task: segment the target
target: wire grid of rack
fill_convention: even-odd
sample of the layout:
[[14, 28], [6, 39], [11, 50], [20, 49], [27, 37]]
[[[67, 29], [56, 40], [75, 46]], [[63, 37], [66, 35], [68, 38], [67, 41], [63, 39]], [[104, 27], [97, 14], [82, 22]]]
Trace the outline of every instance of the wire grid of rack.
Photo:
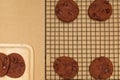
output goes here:
[[45, 3], [45, 80], [62, 80], [54, 71], [53, 67], [53, 63], [56, 58], [62, 56], [67, 56], [72, 57], [78, 62], [79, 66], [79, 70], [78, 75], [72, 80], [95, 80], [90, 76], [89, 71], [89, 66], [92, 60], [93, 60], [97, 57], [104, 56], [109, 57], [112, 62], [114, 66], [114, 72], [112, 76], [111, 76], [109, 80], [120, 80], [120, 54], [120, 30], [119, 26], [120, 22], [120, 0], [109, 0], [112, 5], [113, 9], [113, 12], [111, 18], [106, 21], [103, 22], [91, 20], [88, 15], [88, 8], [91, 2], [92, 4], [93, 0], [73, 0], [78, 4], [79, 8], [79, 14], [78, 18], [74, 21], [70, 23], [63, 23], [62, 21], [58, 20], [55, 14], [55, 6], [58, 1], [59, 0], [46, 0]]

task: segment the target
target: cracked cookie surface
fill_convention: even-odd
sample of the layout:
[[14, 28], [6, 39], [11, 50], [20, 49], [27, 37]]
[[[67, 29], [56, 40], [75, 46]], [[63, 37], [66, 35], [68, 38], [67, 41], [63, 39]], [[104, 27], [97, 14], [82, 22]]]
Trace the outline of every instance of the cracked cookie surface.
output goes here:
[[74, 78], [77, 74], [79, 69], [78, 64], [73, 58], [63, 56], [58, 58], [55, 60], [55, 61], [53, 66], [56, 73], [61, 77], [66, 78], [64, 79], [69, 79]]
[[20, 77], [24, 74], [25, 68], [25, 64], [24, 60], [22, 56], [16, 53], [12, 53], [8, 55], [10, 62], [9, 70], [8, 71], [7, 76], [14, 78], [16, 78]]
[[72, 0], [59, 0], [55, 8], [55, 12], [58, 18], [64, 22], [70, 22], [76, 19], [79, 13], [79, 9], [77, 4]]
[[89, 7], [88, 12], [90, 18], [96, 20], [100, 21], [104, 21], [110, 18], [110, 17], [112, 13], [112, 7], [110, 3], [108, 2], [110, 1], [104, 0], [95, 0], [94, 3], [93, 1]]
[[0, 53], [0, 77], [2, 77], [6, 75], [8, 70], [10, 61], [8, 57], [6, 57], [8, 56], [3, 53]]
[[113, 72], [113, 64], [112, 63], [109, 59], [109, 58], [104, 57], [101, 57], [97, 58], [91, 62], [89, 69], [91, 76], [95, 78], [95, 79], [102, 80], [109, 78], [111, 76]]

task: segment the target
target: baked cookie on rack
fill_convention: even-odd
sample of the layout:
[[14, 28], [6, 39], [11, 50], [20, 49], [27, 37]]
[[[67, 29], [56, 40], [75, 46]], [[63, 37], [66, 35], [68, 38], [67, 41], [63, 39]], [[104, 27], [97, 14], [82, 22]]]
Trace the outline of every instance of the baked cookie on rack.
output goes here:
[[100, 57], [98, 58], [97, 58], [91, 62], [89, 69], [91, 76], [95, 78], [97, 80], [105, 80], [111, 76], [113, 72], [113, 65], [111, 61], [110, 62], [109, 58], [105, 57]]
[[77, 4], [72, 0], [59, 0], [55, 8], [55, 13], [59, 19], [63, 21], [64, 22], [70, 22], [77, 18], [77, 17], [79, 13], [79, 9]]
[[88, 12], [90, 18], [96, 20], [100, 21], [104, 21], [110, 18], [110, 17], [112, 13], [112, 7], [108, 0], [96, 0], [92, 3], [91, 4], [89, 7]]
[[57, 60], [56, 58], [53, 66], [56, 73], [61, 77], [65, 79], [70, 79], [74, 78], [77, 74], [79, 70], [78, 63], [72, 58], [64, 56], [60, 57], [57, 58]]

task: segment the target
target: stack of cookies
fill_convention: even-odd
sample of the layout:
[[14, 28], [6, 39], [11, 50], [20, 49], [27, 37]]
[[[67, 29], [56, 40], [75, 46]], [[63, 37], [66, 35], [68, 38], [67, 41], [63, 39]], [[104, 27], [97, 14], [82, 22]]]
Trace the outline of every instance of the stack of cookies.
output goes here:
[[5, 53], [0, 53], [0, 77], [4, 77], [6, 75], [12, 78], [18, 78], [22, 76], [24, 74], [25, 70], [25, 63], [23, 57], [17, 53], [12, 53], [8, 55], [4, 54]]

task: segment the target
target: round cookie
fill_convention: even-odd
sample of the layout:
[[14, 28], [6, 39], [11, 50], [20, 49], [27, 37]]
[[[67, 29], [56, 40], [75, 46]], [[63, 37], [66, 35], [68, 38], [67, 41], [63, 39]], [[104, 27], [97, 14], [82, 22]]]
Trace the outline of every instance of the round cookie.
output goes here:
[[12, 78], [16, 78], [20, 77], [24, 74], [25, 68], [25, 64], [24, 60], [21, 55], [20, 55], [16, 53], [13, 53], [9, 55], [8, 56], [10, 60], [10, 65], [7, 75], [8, 76]]
[[55, 60], [55, 61], [53, 66], [56, 73], [61, 77], [65, 78], [66, 79], [70, 79], [74, 78], [77, 74], [79, 70], [78, 63], [72, 58], [63, 56], [58, 58]]
[[92, 3], [91, 4], [89, 7], [88, 12], [90, 18], [96, 20], [100, 21], [104, 21], [110, 18], [110, 17], [112, 13], [112, 7], [108, 0], [96, 0]]
[[7, 57], [8, 56], [3, 53], [0, 53], [0, 77], [2, 77], [6, 75], [9, 67], [9, 62], [10, 64], [9, 58]]
[[113, 64], [112, 63], [108, 58], [104, 57], [101, 57], [97, 58], [94, 60], [92, 62], [89, 68], [89, 69], [91, 76], [95, 78], [96, 79], [98, 79], [103, 80], [108, 78], [112, 75], [113, 71]]
[[55, 12], [58, 18], [61, 20], [65, 22], [70, 22], [77, 18], [77, 17], [79, 13], [79, 9], [77, 4], [72, 0], [61, 0], [59, 1], [58, 2], [56, 6], [55, 11]]

